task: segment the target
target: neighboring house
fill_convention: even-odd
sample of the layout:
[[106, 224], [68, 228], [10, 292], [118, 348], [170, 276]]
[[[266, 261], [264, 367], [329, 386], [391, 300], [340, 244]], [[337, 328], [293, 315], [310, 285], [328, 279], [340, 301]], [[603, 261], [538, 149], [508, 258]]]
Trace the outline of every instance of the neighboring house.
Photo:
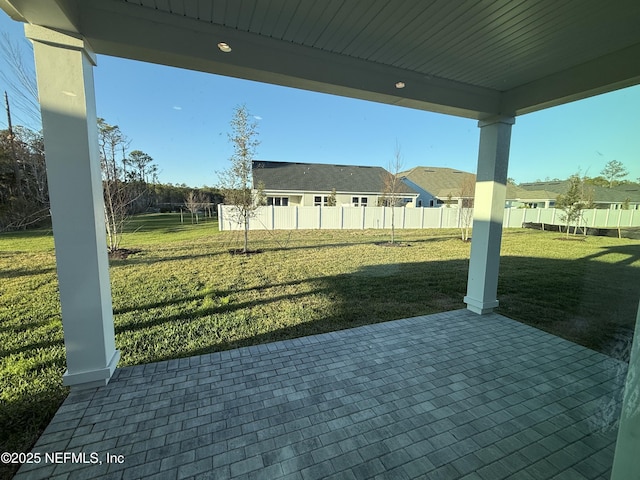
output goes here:
[[[636, 184], [621, 185], [610, 188], [586, 184], [585, 187], [585, 193], [588, 199], [594, 204], [596, 208], [605, 209], [629, 209], [640, 210], [640, 185]], [[569, 187], [569, 180], [563, 181], [538, 182], [519, 184], [519, 190], [528, 192], [531, 198], [536, 196], [540, 197], [539, 202], [544, 202], [553, 208], [555, 201], [558, 195], [566, 193]]]
[[[473, 205], [472, 199], [475, 193], [476, 174], [455, 169], [439, 167], [428, 167], [420, 166], [401, 173], [404, 181], [420, 193], [417, 202], [417, 206], [432, 207], [439, 207], [447, 205], [456, 207]], [[554, 207], [557, 195], [567, 190], [562, 187], [556, 193], [551, 189], [546, 189], [549, 183], [525, 184], [532, 188], [521, 188], [524, 186], [507, 185], [505, 208], [547, 208]]]
[[[384, 178], [388, 173], [384, 168], [378, 167], [266, 161], [253, 161], [253, 182], [254, 188], [262, 184], [267, 205], [280, 206], [328, 206], [331, 202], [332, 191], [335, 191], [336, 206], [377, 206], [384, 197]], [[415, 206], [418, 193], [402, 183], [397, 194], [400, 198], [400, 204], [407, 206]]]
[[403, 181], [416, 190], [419, 194], [417, 201], [417, 207], [438, 207], [446, 204], [463, 205], [465, 198], [473, 197], [473, 187], [470, 192], [468, 186], [475, 187], [475, 174], [454, 169], [438, 167], [428, 167], [420, 166], [404, 172], [400, 173]]

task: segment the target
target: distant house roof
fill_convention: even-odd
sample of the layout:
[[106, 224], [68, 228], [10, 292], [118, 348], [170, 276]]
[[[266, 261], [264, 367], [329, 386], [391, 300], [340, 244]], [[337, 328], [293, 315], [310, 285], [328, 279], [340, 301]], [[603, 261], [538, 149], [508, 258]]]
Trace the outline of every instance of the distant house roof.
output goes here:
[[406, 178], [424, 190], [437, 197], [444, 198], [448, 196], [459, 197], [461, 187], [464, 181], [468, 179], [475, 183], [475, 174], [455, 169], [439, 167], [428, 167], [420, 166], [401, 173], [400, 175]]
[[[261, 181], [266, 190], [322, 192], [329, 192], [334, 189], [339, 192], [380, 193], [384, 191], [384, 177], [389, 174], [384, 168], [371, 166], [360, 166], [283, 162], [255, 160], [253, 164], [253, 171], [254, 187]], [[398, 193], [417, 194], [414, 190], [402, 183]]]
[[[611, 188], [587, 184], [587, 188], [591, 190], [593, 197], [593, 201], [597, 203], [622, 203], [628, 200], [635, 203], [640, 202], [640, 187], [636, 184], [621, 185]], [[519, 187], [530, 192], [543, 190], [551, 198], [555, 199], [558, 195], [566, 193], [569, 188], [569, 180], [560, 181], [538, 182], [520, 184]]]
[[[429, 167], [419, 166], [400, 174], [424, 190], [441, 199], [445, 199], [450, 196], [452, 198], [458, 198], [461, 196], [462, 184], [466, 179], [476, 182], [476, 175], [472, 173], [450, 168], [438, 167]], [[566, 192], [566, 186], [556, 185], [563, 182], [547, 182], [535, 184], [534, 188], [527, 189], [511, 184], [507, 185], [506, 198], [511, 200], [530, 201], [555, 200], [558, 194]], [[545, 190], [544, 186], [553, 184], [559, 191]]]

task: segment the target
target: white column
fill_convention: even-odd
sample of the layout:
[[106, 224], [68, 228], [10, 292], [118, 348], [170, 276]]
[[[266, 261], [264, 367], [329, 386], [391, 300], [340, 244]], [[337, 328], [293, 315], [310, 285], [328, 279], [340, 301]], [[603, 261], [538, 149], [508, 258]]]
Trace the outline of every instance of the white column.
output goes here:
[[479, 314], [489, 313], [498, 306], [497, 289], [503, 219], [506, 196], [506, 187], [511, 128], [515, 121], [513, 117], [501, 117], [483, 121], [477, 125], [481, 128], [474, 206], [474, 213], [471, 250], [467, 289], [467, 294], [464, 299], [468, 309]]
[[73, 34], [66, 34], [38, 26], [26, 25], [24, 30], [34, 46], [39, 97], [42, 115], [48, 182], [50, 196], [67, 365], [63, 380], [65, 385], [82, 388], [90, 388], [107, 384], [116, 367], [120, 354], [115, 348], [114, 332], [104, 217], [104, 207], [99, 156], [95, 99], [92, 68], [96, 64], [95, 55], [83, 39]]
[[621, 415], [614, 458], [611, 480], [640, 479], [640, 355], [640, 304], [639, 306], [636, 321], [635, 331], [626, 381]]

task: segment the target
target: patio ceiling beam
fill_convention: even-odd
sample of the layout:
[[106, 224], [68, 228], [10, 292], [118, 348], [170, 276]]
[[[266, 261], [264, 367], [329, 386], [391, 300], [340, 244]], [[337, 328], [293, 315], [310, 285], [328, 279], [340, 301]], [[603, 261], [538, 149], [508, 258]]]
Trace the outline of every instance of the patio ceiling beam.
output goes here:
[[60, 30], [72, 32], [77, 32], [78, 19], [79, 15], [76, 3], [70, 0], [45, 0], [35, 3], [29, 0], [0, 0], [0, 8], [6, 12], [12, 19], [21, 22], [28, 22], [37, 25], [45, 25], [50, 28]]
[[50, 205], [53, 228], [67, 367], [63, 380], [64, 385], [85, 388], [106, 385], [115, 369], [121, 354], [115, 348], [115, 342], [104, 217], [104, 205], [99, 154], [96, 110], [92, 68], [96, 63], [95, 56], [83, 38], [33, 25], [26, 25], [25, 32], [34, 45], [34, 49], [39, 99], [42, 115]]
[[635, 85], [640, 83], [640, 44], [635, 44], [626, 48], [588, 62], [507, 91], [503, 95], [501, 111], [520, 115], [575, 101], [627, 87]]

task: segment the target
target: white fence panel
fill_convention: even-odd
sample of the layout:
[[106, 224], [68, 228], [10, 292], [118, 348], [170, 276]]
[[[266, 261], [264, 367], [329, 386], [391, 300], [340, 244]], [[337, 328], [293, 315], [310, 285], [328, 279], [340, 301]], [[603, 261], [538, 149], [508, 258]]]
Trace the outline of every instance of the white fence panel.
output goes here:
[[342, 229], [341, 216], [341, 207], [321, 207], [320, 215], [321, 221], [320, 229]]
[[422, 221], [424, 208], [404, 208], [404, 212], [405, 224], [404, 228], [411, 229], [418, 229], [423, 228]]
[[623, 226], [630, 226], [631, 224], [633, 210], [618, 210], [617, 213], [618, 213], [618, 217], [616, 223], [616, 227]]
[[459, 225], [459, 212], [458, 208], [449, 208], [443, 207], [439, 209], [442, 210], [442, 217], [441, 228], [457, 228]]
[[384, 228], [384, 219], [385, 211], [384, 207], [365, 207], [368, 209], [365, 213], [365, 217], [364, 222], [365, 228], [370, 229], [379, 229]]
[[506, 228], [521, 227], [523, 222], [525, 209], [515, 209], [505, 209], [505, 218], [504, 225]]
[[550, 224], [555, 224], [558, 218], [557, 214], [557, 210], [555, 209], [545, 208], [547, 209], [537, 209], [540, 210], [540, 219], [539, 223]]
[[[251, 230], [281, 229], [391, 229], [391, 207], [353, 207], [349, 206], [333, 207], [282, 207], [266, 206], [258, 209], [249, 223]], [[427, 208], [395, 207], [395, 229], [442, 228], [458, 228], [461, 223], [461, 211], [457, 208]], [[597, 209], [584, 211], [579, 225], [600, 228], [608, 228], [640, 226], [640, 211], [632, 210], [612, 210]], [[503, 228], [520, 228], [526, 222], [562, 225], [562, 210], [552, 209], [533, 209], [507, 208], [504, 213]], [[220, 206], [219, 207], [219, 230], [242, 230], [243, 226], [233, 206]]]
[[369, 207], [341, 207], [343, 219], [342, 223], [344, 229], [363, 229], [363, 216], [370, 212], [366, 211]]
[[249, 219], [249, 228], [252, 230], [259, 230], [272, 229], [272, 209], [267, 207], [268, 208], [261, 208], [256, 211], [254, 216]]
[[596, 210], [594, 211], [595, 217], [595, 221], [588, 226], [592, 226], [597, 227], [600, 226], [606, 226], [608, 223], [609, 216], [610, 212], [610, 210]]
[[[298, 219], [298, 229], [320, 229], [320, 211], [321, 207], [297, 207], [298, 213], [297, 217]], [[289, 207], [279, 207], [282, 208], [291, 208]]]
[[298, 227], [297, 216], [298, 218], [298, 207], [286, 208], [281, 208], [272, 206], [270, 207], [273, 211], [273, 229], [297, 229]]
[[441, 228], [441, 217], [443, 209], [437, 208], [425, 208], [421, 210], [423, 210], [424, 218], [424, 228]]

